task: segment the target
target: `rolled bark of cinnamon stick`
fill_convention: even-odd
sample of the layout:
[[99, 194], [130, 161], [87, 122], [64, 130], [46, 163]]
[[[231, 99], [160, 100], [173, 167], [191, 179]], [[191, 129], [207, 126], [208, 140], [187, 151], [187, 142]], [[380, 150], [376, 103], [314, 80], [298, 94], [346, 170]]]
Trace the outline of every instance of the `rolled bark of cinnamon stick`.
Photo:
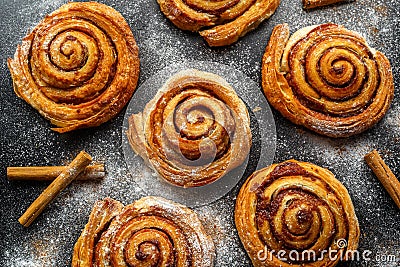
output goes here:
[[41, 194], [30, 206], [25, 212], [19, 219], [19, 221], [23, 226], [28, 227], [41, 213], [54, 198], [64, 189], [89, 165], [92, 160], [92, 158], [89, 154], [82, 150], [77, 156], [61, 173]]
[[386, 165], [384, 161], [376, 150], [374, 150], [366, 155], [365, 155], [364, 159], [380, 181], [386, 190], [399, 208], [400, 208], [400, 183], [388, 166]]
[[[52, 181], [59, 176], [64, 169], [68, 167], [65, 166], [37, 166], [33, 167], [7, 167], [7, 176], [8, 180], [13, 181]], [[75, 180], [96, 180], [104, 178], [105, 172], [104, 164], [96, 164], [88, 166], [77, 176]]]

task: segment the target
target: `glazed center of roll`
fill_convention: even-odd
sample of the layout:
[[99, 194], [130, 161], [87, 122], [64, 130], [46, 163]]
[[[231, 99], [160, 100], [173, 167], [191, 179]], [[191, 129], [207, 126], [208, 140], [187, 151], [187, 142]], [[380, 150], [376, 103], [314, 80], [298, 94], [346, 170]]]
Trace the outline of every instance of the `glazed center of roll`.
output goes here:
[[[319, 76], [315, 76], [310, 80], [312, 85], [323, 95], [331, 99], [342, 99], [349, 98], [357, 94], [362, 87], [362, 84], [366, 74], [366, 70], [363, 61], [355, 54], [351, 51], [345, 49], [335, 48], [330, 48], [320, 58], [318, 62], [319, 70]], [[312, 76], [314, 71], [306, 69]], [[321, 87], [322, 83], [329, 86]]]
[[222, 12], [230, 8], [239, 3], [240, 0], [184, 0], [188, 6], [189, 6], [194, 9], [208, 12], [211, 14], [217, 14]]
[[299, 206], [285, 212], [284, 220], [288, 230], [291, 234], [298, 235], [304, 235], [310, 228], [312, 224], [314, 215], [311, 209], [304, 205]]
[[229, 149], [230, 143], [230, 135], [234, 128], [235, 124], [229, 108], [221, 101], [215, 98], [211, 98], [203, 93], [195, 94], [199, 92], [195, 89], [192, 94], [188, 90], [183, 98], [180, 95], [170, 101], [164, 114], [166, 117], [163, 132], [168, 145], [165, 149], [168, 153], [171, 149], [175, 155], [183, 154], [184, 159], [189, 160], [184, 164], [197, 165], [203, 165], [210, 163], [219, 158]]
[[[315, 252], [315, 257], [305, 259], [306, 261], [314, 261], [321, 255], [321, 251], [327, 250], [334, 245], [334, 240], [338, 238], [346, 238], [347, 232], [347, 222], [343, 213], [340, 202], [329, 188], [327, 184], [312, 177], [300, 176], [283, 176], [275, 180], [257, 193], [258, 199], [256, 216], [257, 220], [257, 226], [261, 240], [271, 250], [277, 252], [281, 250], [286, 251], [287, 255], [293, 251], [300, 255], [305, 251], [311, 251]], [[302, 262], [304, 259], [294, 257], [290, 262]]]
[[214, 126], [214, 117], [212, 111], [202, 104], [197, 102], [198, 99], [193, 99], [190, 101], [186, 101], [178, 107], [175, 113], [175, 125], [181, 136], [192, 140], [207, 137], [212, 130]]
[[[50, 48], [50, 58], [54, 65], [58, 68], [67, 71], [71, 71], [76, 70], [82, 67], [86, 62], [88, 58], [88, 44], [95, 41], [89, 36], [80, 34], [79, 40], [74, 33], [64, 32], [56, 37], [51, 43]], [[93, 46], [95, 49], [91, 53], [98, 57], [98, 51], [97, 46]], [[97, 57], [95, 60], [98, 61]]]
[[353, 65], [348, 61], [340, 57], [338, 58], [332, 57], [331, 59], [327, 53], [321, 60], [321, 69], [322, 75], [327, 83], [341, 87], [346, 86], [344, 85], [349, 84], [354, 77], [355, 73], [355, 69]]

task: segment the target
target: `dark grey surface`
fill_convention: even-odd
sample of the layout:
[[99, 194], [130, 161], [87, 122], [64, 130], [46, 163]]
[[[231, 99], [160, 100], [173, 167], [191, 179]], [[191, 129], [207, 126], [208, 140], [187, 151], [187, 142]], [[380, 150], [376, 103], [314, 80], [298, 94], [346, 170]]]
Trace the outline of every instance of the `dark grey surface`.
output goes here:
[[[12, 82], [5, 60], [12, 56], [17, 45], [25, 34], [46, 15], [67, 1], [42, 1], [2, 0], [0, 14], [1, 56], [0, 65], [1, 98], [0, 111], [1, 141], [0, 162], [1, 166], [0, 199], [0, 266], [67, 266], [70, 262], [73, 246], [84, 224], [95, 200], [107, 196], [113, 197], [127, 204], [145, 194], [133, 184], [122, 155], [121, 142], [122, 113], [115, 119], [99, 127], [61, 135], [50, 131], [50, 124], [28, 105], [16, 97], [12, 89]], [[291, 158], [308, 161], [330, 169], [347, 188], [353, 200], [361, 228], [360, 251], [372, 250], [372, 259], [384, 255], [396, 255], [396, 262], [381, 262], [377, 260], [353, 262], [350, 266], [400, 266], [400, 212], [363, 161], [364, 154], [375, 148], [379, 150], [396, 175], [400, 177], [400, 99], [399, 86], [400, 2], [396, 0], [385, 1], [363, 0], [307, 12], [302, 10], [300, 1], [283, 0], [277, 11], [271, 19], [230, 47], [214, 49], [208, 48], [197, 34], [184, 32], [176, 28], [160, 14], [156, 0], [140, 1], [101, 1], [117, 9], [126, 19], [131, 27], [140, 50], [141, 64], [140, 83], [165, 66], [182, 59], [212, 61], [234, 66], [259, 84], [261, 58], [273, 26], [286, 21], [290, 24], [292, 32], [304, 26], [326, 22], [336, 22], [363, 34], [372, 46], [386, 54], [392, 64], [395, 81], [395, 99], [387, 115], [375, 128], [355, 137], [337, 140], [319, 136], [290, 123], [274, 111], [277, 128], [277, 150], [274, 162], [278, 162]], [[70, 160], [81, 149], [87, 150], [96, 160], [106, 162], [108, 173], [107, 179], [100, 183], [75, 183], [65, 190], [45, 211], [30, 228], [25, 229], [16, 220], [47, 185], [45, 183], [23, 182], [8, 182], [5, 177], [6, 166], [47, 165], [57, 165]], [[213, 236], [217, 249], [217, 266], [250, 266], [249, 261], [239, 242], [233, 223], [234, 200], [239, 187], [237, 187], [221, 200], [196, 210]]]

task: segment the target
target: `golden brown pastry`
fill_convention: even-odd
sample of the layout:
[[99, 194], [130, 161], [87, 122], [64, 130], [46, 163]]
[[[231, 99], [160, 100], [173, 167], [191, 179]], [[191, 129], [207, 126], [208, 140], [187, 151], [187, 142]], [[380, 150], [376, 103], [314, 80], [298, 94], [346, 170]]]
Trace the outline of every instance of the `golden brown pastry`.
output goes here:
[[[328, 170], [309, 163], [290, 160], [282, 163], [272, 165], [256, 172], [251, 175], [242, 187], [238, 196], [235, 209], [235, 223], [241, 240], [255, 267], [267, 266], [271, 267], [278, 266], [282, 267], [291, 266], [335, 266], [341, 258], [346, 259], [346, 251], [356, 250], [358, 246], [359, 234], [359, 226], [352, 202], [345, 187]], [[307, 251], [312, 251], [316, 254], [308, 254]]]
[[146, 106], [143, 113], [133, 114], [129, 119], [128, 139], [133, 149], [159, 173], [164, 179], [173, 184], [184, 187], [193, 187], [208, 184], [218, 179], [231, 170], [241, 165], [248, 155], [251, 145], [250, 119], [245, 105], [230, 85], [221, 77], [214, 74], [193, 69], [188, 69], [180, 72], [171, 77], [159, 90], [156, 95]]
[[369, 47], [364, 38], [356, 33], [336, 24], [325, 24], [303, 28], [295, 33], [289, 39], [289, 28], [287, 24], [276, 25], [273, 31], [262, 61], [262, 85], [266, 96], [273, 107], [295, 124], [302, 125], [320, 134], [332, 137], [347, 137], [365, 131], [374, 125], [382, 118], [389, 108], [394, 92], [392, 72], [388, 59], [380, 52]]
[[214, 255], [214, 245], [212, 240], [206, 233], [200, 221], [195, 213], [187, 207], [159, 197], [146, 197], [124, 207], [120, 202], [109, 198], [96, 202], [90, 215], [89, 220], [75, 246], [72, 261], [72, 267], [111, 266], [126, 266], [195, 267], [213, 267]]
[[15, 93], [36, 109], [53, 124], [58, 127], [53, 129], [58, 132], [66, 132], [81, 128], [97, 126], [107, 121], [116, 115], [128, 102], [136, 88], [139, 72], [138, 48], [129, 26], [120, 13], [108, 6], [95, 2], [69, 2], [51, 14], [46, 16], [23, 40], [17, 49], [13, 59], [8, 59], [8, 65], [13, 81]]
[[279, 0], [183, 0], [157, 0], [164, 15], [175, 24], [178, 28], [195, 32], [199, 31], [200, 34], [210, 46], [223, 46], [232, 44], [248, 32], [254, 29], [263, 21], [271, 16], [277, 8], [280, 2]]
[[306, 9], [311, 9], [313, 8], [325, 6], [337, 3], [344, 2], [347, 0], [302, 0], [303, 8]]

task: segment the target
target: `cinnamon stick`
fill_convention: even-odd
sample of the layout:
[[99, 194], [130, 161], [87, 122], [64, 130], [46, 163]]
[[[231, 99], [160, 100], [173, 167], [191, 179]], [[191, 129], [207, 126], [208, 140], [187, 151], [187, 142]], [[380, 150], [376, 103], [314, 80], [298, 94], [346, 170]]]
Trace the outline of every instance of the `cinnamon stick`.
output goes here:
[[19, 221], [23, 226], [28, 227], [47, 206], [53, 199], [75, 179], [78, 174], [85, 170], [92, 160], [91, 156], [87, 153], [85, 151], [81, 151], [77, 156], [61, 173], [41, 194], [30, 206], [25, 212], [19, 219]]
[[388, 166], [386, 165], [384, 161], [376, 150], [374, 150], [367, 154], [364, 158], [369, 166], [373, 171], [384, 187], [399, 208], [400, 208], [400, 183]]
[[[38, 166], [36, 167], [7, 167], [7, 177], [10, 181], [12, 180], [27, 181], [52, 181], [59, 176], [66, 166]], [[86, 167], [84, 171], [77, 176], [75, 180], [96, 180], [104, 178], [105, 172], [104, 164], [94, 164]]]
[[313, 8], [320, 7], [333, 4], [335, 3], [344, 2], [347, 0], [302, 0], [303, 8], [306, 9], [311, 9]]

